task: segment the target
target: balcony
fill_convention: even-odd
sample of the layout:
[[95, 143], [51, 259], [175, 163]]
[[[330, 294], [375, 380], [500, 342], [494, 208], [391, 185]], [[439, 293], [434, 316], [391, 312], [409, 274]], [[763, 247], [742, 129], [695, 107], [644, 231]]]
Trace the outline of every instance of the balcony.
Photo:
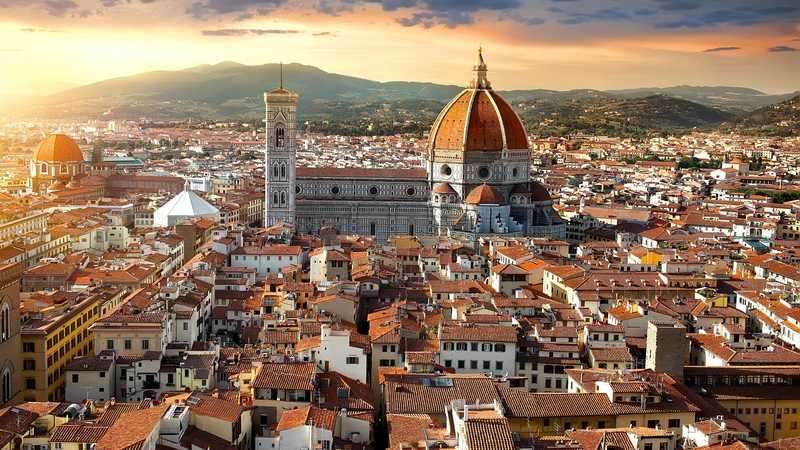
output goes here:
[[159, 389], [160, 387], [160, 383], [159, 381], [149, 380], [144, 380], [142, 384], [143, 389]]

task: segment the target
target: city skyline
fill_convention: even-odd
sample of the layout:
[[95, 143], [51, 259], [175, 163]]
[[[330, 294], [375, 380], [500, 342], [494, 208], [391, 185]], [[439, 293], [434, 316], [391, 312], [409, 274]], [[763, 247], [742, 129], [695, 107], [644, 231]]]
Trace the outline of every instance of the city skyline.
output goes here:
[[326, 71], [381, 81], [405, 80], [464, 85], [470, 76], [465, 61], [472, 61], [476, 46], [483, 45], [491, 55], [491, 79], [499, 89], [617, 89], [686, 84], [746, 86], [771, 93], [797, 91], [796, 73], [800, 66], [800, 8], [789, 1], [746, 2], [702, 2], [690, 0], [656, 0], [641, 2], [603, 1], [529, 1], [507, 0], [456, 2], [424, 0], [304, 2], [291, 0], [183, 1], [50, 0], [29, 2], [6, 0], [0, 3], [1, 70], [0, 93], [13, 96], [45, 95], [92, 82], [154, 70], [175, 70], [229, 60], [251, 65], [277, 62], [310, 64]]

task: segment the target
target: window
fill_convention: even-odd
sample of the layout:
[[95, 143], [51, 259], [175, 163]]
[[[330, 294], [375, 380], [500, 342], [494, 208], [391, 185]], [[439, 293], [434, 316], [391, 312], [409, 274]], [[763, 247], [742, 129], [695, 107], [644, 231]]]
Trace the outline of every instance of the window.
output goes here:
[[471, 343], [470, 344], [470, 350], [473, 351], [478, 351], [478, 344], [477, 342], [473, 342]]
[[458, 360], [457, 365], [457, 366], [459, 369], [463, 369], [465, 366], [465, 361], [463, 360]]
[[114, 341], [109, 339], [108, 341], [107, 339], [106, 345], [107, 349], [111, 350], [114, 349]]
[[488, 179], [490, 175], [490, 169], [484, 166], [479, 168], [477, 173], [479, 178], [484, 179]]
[[37, 389], [36, 388], [36, 380], [33, 378], [26, 378], [25, 383], [26, 385], [26, 389], [33, 390]]
[[495, 369], [498, 370], [498, 371], [503, 370], [503, 362], [501, 361], [496, 361], [495, 364]]
[[483, 370], [490, 370], [490, 361], [483, 361], [482, 367], [483, 365]]
[[370, 195], [377, 195], [379, 191], [377, 187], [375, 186], [371, 186], [369, 190]]
[[183, 322], [183, 329], [184, 331], [188, 331], [188, 322]]
[[11, 380], [11, 374], [9, 369], [5, 369], [2, 376], [2, 397], [0, 400], [4, 403], [8, 402], [11, 398], [12, 391]]
[[494, 345], [494, 351], [497, 352], [504, 352], [506, 351], [505, 344], [500, 343]]
[[651, 443], [645, 443], [644, 446], [644, 450], [653, 450], [653, 444]]
[[23, 361], [23, 370], [35, 370], [36, 364], [35, 365], [35, 360], [29, 359], [27, 359]]
[[471, 360], [470, 363], [470, 369], [478, 369], [478, 361], [476, 360]]
[[456, 343], [456, 350], [459, 351], [466, 351], [467, 349], [467, 343], [465, 342], [460, 342]]
[[79, 381], [79, 374], [72, 374], [72, 383], [78, 383]]
[[647, 427], [650, 428], [655, 428], [660, 425], [660, 420], [656, 419], [654, 420], [648, 420], [647, 423]]
[[284, 147], [285, 131], [283, 125], [279, 125], [276, 127], [275, 134], [275, 147], [280, 148]]
[[132, 346], [132, 341], [128, 339], [127, 338], [124, 342], [124, 349], [127, 350], [131, 350]]
[[671, 428], [677, 428], [681, 427], [680, 419], [669, 419], [668, 423], [668, 427]]
[[34, 352], [35, 350], [35, 348], [34, 343], [30, 342], [26, 342], [24, 343], [23, 344], [23, 352], [30, 353]]
[[141, 342], [141, 346], [142, 350], [148, 350], [149, 348], [149, 340], [145, 339], [144, 338]]
[[355, 356], [351, 356], [346, 358], [346, 364], [351, 364], [349, 365], [355, 364], [359, 364], [359, 357]]
[[376, 225], [373, 221], [373, 223], [370, 223], [370, 232], [369, 232], [371, 236], [375, 236], [376, 234]]
[[448, 360], [450, 359], [444, 361], [445, 365], [445, 367], [449, 367], [448, 368], [452, 367], [452, 360]]
[[102, 371], [103, 372], [99, 372], [99, 377], [101, 378], [105, 378], [106, 376], [106, 372]]

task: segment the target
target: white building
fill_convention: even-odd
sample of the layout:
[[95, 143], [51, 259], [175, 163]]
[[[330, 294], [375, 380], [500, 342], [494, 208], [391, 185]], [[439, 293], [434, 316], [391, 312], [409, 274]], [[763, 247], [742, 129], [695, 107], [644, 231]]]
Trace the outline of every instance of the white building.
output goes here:
[[272, 274], [278, 274], [285, 266], [302, 264], [301, 256], [302, 250], [301, 246], [279, 245], [267, 245], [262, 247], [250, 246], [239, 247], [230, 254], [230, 267], [242, 267], [256, 270], [257, 277], [262, 278]]
[[513, 326], [476, 326], [469, 324], [461, 323], [453, 325], [442, 325], [439, 329], [440, 351], [440, 361], [447, 367], [454, 368], [457, 373], [490, 373], [494, 375], [516, 375], [517, 330]]
[[363, 348], [351, 346], [350, 331], [346, 330], [332, 330], [329, 324], [321, 325], [321, 334], [317, 345], [315, 338], [309, 340], [309, 346], [298, 342], [298, 355], [305, 361], [314, 361], [320, 370], [329, 371], [334, 371], [363, 383], [367, 383], [367, 356]]
[[155, 211], [153, 217], [153, 225], [156, 227], [171, 227], [180, 222], [187, 219], [202, 218], [209, 218], [217, 222], [220, 220], [220, 214], [218, 209], [196, 194], [188, 189], [189, 183], [187, 182], [184, 190]]

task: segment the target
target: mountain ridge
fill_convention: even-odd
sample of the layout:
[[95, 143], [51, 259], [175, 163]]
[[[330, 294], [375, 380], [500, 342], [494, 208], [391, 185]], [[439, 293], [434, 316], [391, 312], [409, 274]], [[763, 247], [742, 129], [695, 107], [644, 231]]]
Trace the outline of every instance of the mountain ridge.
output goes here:
[[[20, 110], [29, 116], [44, 117], [71, 117], [135, 119], [145, 117], [157, 120], [206, 119], [252, 119], [264, 115], [261, 93], [279, 84], [281, 66], [277, 64], [247, 65], [231, 61], [223, 61], [215, 64], [203, 64], [179, 70], [159, 70], [103, 80], [63, 91], [43, 98]], [[298, 63], [283, 64], [284, 86], [300, 93], [298, 115], [307, 120], [356, 120], [374, 117], [389, 120], [431, 120], [430, 115], [435, 115], [438, 103], [444, 104], [462, 90], [461, 86], [412, 81], [378, 81], [327, 72], [317, 67]], [[681, 85], [665, 88], [644, 88], [613, 90], [577, 89], [562, 91], [546, 89], [525, 89], [498, 91], [519, 108], [536, 105], [546, 110], [565, 112], [564, 117], [578, 116], [580, 108], [598, 109], [604, 104], [636, 110], [635, 103], [622, 102], [661, 95], [729, 113], [742, 115], [788, 99], [798, 93], [771, 95], [751, 88], [728, 86], [702, 86]], [[661, 100], [638, 104], [646, 112], [652, 107], [652, 117], [661, 117], [669, 130], [681, 121], [679, 115], [687, 111], [698, 120], [697, 126], [707, 126], [717, 122], [705, 120], [714, 117], [723, 118], [726, 123], [735, 118], [688, 104]], [[670, 118], [656, 110], [661, 106], [677, 115]], [[633, 116], [627, 116], [629, 121], [645, 124], [649, 119], [638, 120]]]

